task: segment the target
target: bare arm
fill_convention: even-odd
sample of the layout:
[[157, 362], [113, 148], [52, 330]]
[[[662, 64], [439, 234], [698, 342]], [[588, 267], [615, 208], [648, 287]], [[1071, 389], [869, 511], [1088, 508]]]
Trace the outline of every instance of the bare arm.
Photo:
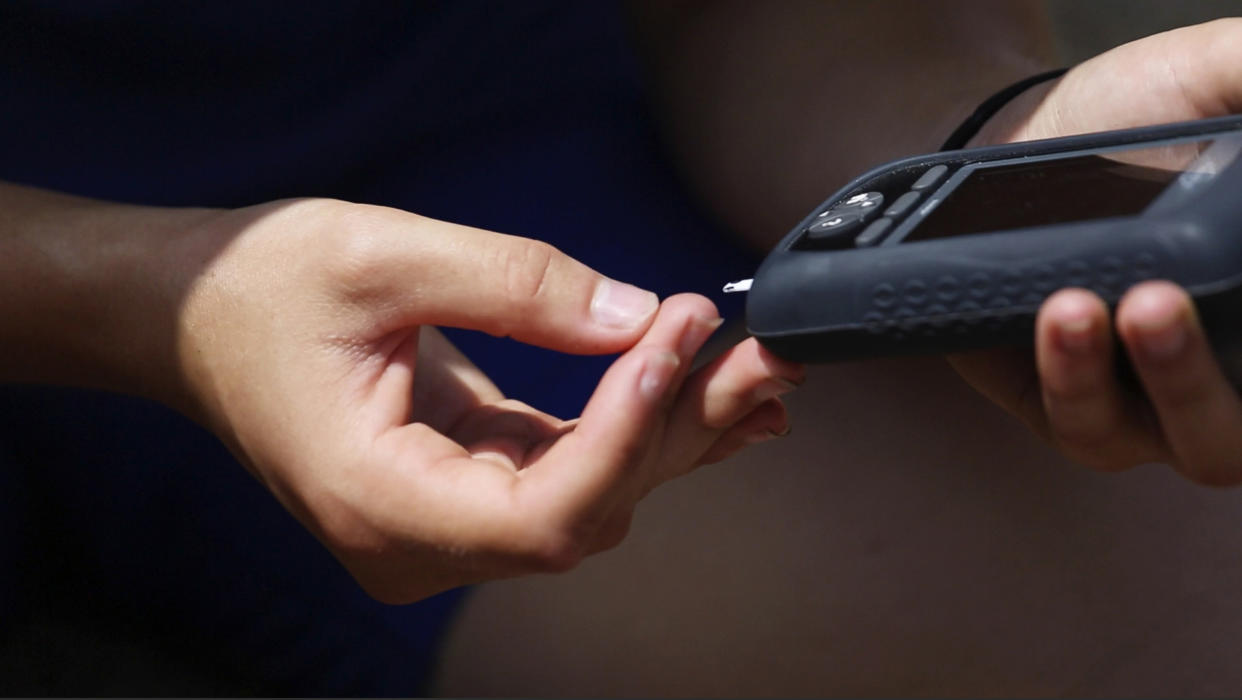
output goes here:
[[934, 150], [980, 101], [999, 88], [1055, 64], [1050, 28], [1041, 2], [991, 2], [984, 0], [894, 0], [883, 2], [756, 2], [734, 1], [685, 3], [637, 2], [631, 8], [636, 39], [650, 73], [654, 99], [671, 147], [696, 191], [723, 220], [753, 244], [766, 249], [811, 207], [851, 177], [886, 159]]
[[0, 342], [5, 358], [0, 365], [0, 381], [27, 381], [85, 386], [137, 393], [189, 408], [181, 399], [175, 357], [175, 317], [188, 280], [210, 251], [200, 245], [197, 253], [185, 233], [214, 214], [211, 210], [158, 208], [109, 203], [0, 182]]

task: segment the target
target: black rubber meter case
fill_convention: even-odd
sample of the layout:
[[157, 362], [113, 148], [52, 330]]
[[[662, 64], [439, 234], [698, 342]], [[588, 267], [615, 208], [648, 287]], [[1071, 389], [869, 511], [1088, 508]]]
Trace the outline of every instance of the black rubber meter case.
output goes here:
[[1242, 348], [1242, 115], [1224, 118], [940, 153], [895, 161], [859, 177], [810, 213], [764, 260], [750, 286], [746, 313], [748, 330], [777, 355], [798, 361], [817, 362], [906, 354], [932, 354], [999, 345], [1032, 344], [1035, 316], [1041, 303], [1056, 290], [1069, 286], [1091, 289], [1113, 306], [1135, 282], [1160, 278], [1180, 283], [1193, 297], [1220, 356]]

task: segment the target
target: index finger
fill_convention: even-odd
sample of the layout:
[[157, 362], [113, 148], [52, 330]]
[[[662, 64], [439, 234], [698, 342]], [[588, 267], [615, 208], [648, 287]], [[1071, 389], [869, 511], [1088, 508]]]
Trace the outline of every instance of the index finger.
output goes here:
[[559, 440], [533, 468], [521, 472], [522, 488], [540, 502], [540, 508], [554, 511], [558, 520], [575, 528], [589, 528], [591, 523], [602, 522], [616, 503], [640, 494], [650, 451], [660, 448], [659, 440], [670, 409], [695, 352], [717, 326], [716, 310], [706, 298], [685, 295], [666, 300], [650, 330], [638, 346], [618, 359], [605, 374], [572, 433]]
[[544, 242], [440, 221], [385, 207], [361, 206], [348, 209], [343, 224], [348, 236], [337, 263], [347, 295], [358, 303], [373, 307], [380, 303], [392, 313], [391, 324], [402, 327], [423, 324], [472, 329], [562, 351], [580, 353], [609, 353], [629, 349], [649, 326], [659, 303], [654, 293], [608, 278]]

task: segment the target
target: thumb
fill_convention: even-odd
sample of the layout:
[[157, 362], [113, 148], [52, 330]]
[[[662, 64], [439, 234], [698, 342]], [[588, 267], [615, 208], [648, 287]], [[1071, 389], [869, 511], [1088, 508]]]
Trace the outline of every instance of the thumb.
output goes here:
[[[1242, 111], [1242, 18], [1227, 18], [1159, 33], [1113, 48], [1074, 67], [1041, 99], [1015, 136], [1019, 141], [1224, 116]], [[1024, 100], [1015, 100], [1018, 109]]]
[[349, 286], [366, 300], [382, 299], [398, 313], [400, 325], [432, 325], [473, 329], [556, 350], [585, 354], [618, 352], [633, 346], [651, 324], [659, 304], [656, 294], [605, 277], [546, 243], [439, 221], [391, 209], [369, 207], [380, 221], [368, 221], [368, 236], [379, 232], [379, 240], [363, 246], [372, 260]]

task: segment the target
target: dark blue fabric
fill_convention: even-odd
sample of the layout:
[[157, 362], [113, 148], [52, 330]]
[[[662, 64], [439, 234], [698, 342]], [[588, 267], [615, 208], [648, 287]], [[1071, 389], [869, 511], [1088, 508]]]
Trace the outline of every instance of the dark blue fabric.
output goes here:
[[[153, 204], [236, 206], [287, 196], [327, 196], [394, 206], [450, 221], [546, 240], [606, 274], [659, 292], [697, 291], [713, 297], [728, 316], [740, 313], [739, 301], [718, 295], [723, 281], [750, 275], [756, 261], [719, 233], [690, 203], [661, 155], [617, 9], [610, 3], [268, 2], [247, 4], [64, 0], [9, 0], [0, 5], [0, 178], [104, 198]], [[72, 593], [139, 618], [167, 634], [201, 637], [221, 667], [257, 672], [275, 693], [400, 695], [423, 690], [437, 637], [456, 603], [453, 595], [406, 608], [385, 607], [367, 599], [327, 554], [204, 431], [147, 402], [88, 392], [21, 388], [2, 392], [0, 427], [57, 524], [54, 539], [83, 581]], [[574, 358], [457, 330], [450, 337], [509, 394], [561, 416], [575, 415], [611, 358]]]
[[16, 611], [22, 603], [23, 583], [21, 579], [22, 563], [28, 555], [27, 549], [33, 524], [30, 519], [28, 490], [24, 481], [24, 473], [13, 458], [6, 443], [0, 440], [0, 611]]

